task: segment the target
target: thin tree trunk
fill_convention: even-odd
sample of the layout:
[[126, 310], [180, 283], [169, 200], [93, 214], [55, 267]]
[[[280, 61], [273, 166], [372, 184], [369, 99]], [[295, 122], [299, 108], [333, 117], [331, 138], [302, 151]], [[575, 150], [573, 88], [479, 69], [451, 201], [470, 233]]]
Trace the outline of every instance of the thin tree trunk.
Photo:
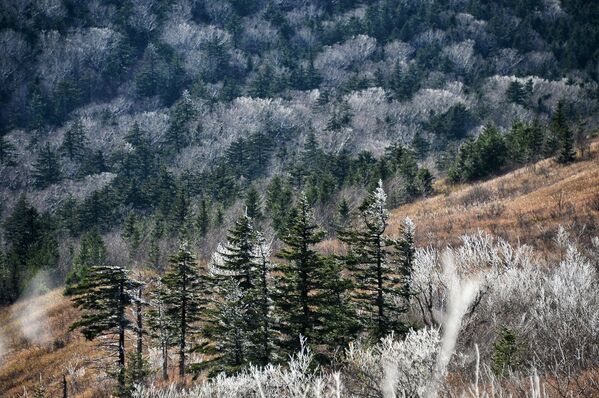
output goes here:
[[68, 398], [68, 394], [67, 385], [66, 377], [67, 376], [63, 375], [62, 385], [63, 389], [63, 392], [62, 397], [64, 398]]
[[162, 354], [163, 358], [162, 369], [162, 376], [163, 380], [168, 380], [168, 347], [166, 342], [162, 342]]
[[119, 348], [118, 346], [119, 354], [119, 370], [118, 381], [119, 385], [120, 393], [123, 394], [125, 389], [125, 328], [124, 299], [124, 281], [121, 281], [119, 287], [119, 302], [118, 306], [119, 328]]
[[142, 304], [141, 300], [142, 300], [142, 290], [141, 286], [138, 291], [138, 298], [136, 306], [137, 340], [137, 344], [136, 351], [138, 356], [138, 360], [141, 360], [142, 355], [143, 351], [143, 323]]

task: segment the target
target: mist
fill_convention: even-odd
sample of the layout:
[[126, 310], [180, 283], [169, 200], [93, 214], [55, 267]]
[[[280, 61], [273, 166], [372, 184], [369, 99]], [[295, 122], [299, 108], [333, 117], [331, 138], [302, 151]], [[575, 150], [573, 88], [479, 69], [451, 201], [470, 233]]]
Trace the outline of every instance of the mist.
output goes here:
[[47, 271], [38, 271], [28, 284], [23, 293], [13, 308], [11, 315], [18, 325], [21, 332], [30, 344], [40, 345], [48, 342], [52, 334], [48, 320], [48, 311], [52, 303], [45, 300], [35, 299], [48, 292], [52, 285], [52, 279]]

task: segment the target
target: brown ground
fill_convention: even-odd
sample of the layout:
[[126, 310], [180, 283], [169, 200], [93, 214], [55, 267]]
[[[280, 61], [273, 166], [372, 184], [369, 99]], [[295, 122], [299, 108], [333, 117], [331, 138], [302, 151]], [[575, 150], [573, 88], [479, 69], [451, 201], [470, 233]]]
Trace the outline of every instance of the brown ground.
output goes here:
[[478, 184], [449, 187], [440, 182], [437, 188], [442, 194], [401, 207], [391, 212], [391, 232], [396, 233], [402, 220], [408, 215], [415, 223], [417, 230], [417, 244], [422, 245], [436, 245], [455, 244], [461, 235], [482, 229], [502, 237], [511, 242], [529, 243], [542, 250], [550, 241], [560, 224], [582, 238], [599, 235], [599, 139], [592, 143], [589, 156], [570, 165], [560, 166], [550, 159], [544, 160], [534, 165], [518, 169], [505, 175]]

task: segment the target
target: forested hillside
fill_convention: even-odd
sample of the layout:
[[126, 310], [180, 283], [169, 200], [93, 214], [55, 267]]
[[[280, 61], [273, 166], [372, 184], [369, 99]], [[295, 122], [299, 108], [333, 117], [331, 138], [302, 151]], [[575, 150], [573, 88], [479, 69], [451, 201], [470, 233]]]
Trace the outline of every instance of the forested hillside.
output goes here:
[[[596, 288], [597, 202], [596, 143], [599, 109], [599, 3], [585, 0], [252, 0], [5, 0], [0, 5], [0, 305], [15, 308], [40, 292], [59, 287], [80, 311], [72, 328], [92, 342], [100, 341], [113, 360], [102, 375], [112, 382], [102, 393], [134, 394], [135, 386], [170, 377], [179, 383], [225, 377], [222, 396], [235, 396], [226, 383], [247, 383], [247, 378], [286, 379], [295, 365], [302, 385], [361, 396], [369, 387], [356, 380], [340, 380], [349, 372], [365, 372], [377, 362], [372, 355], [404, 350], [400, 344], [430, 344], [421, 366], [434, 368], [435, 386], [407, 386], [398, 378], [376, 396], [439, 394], [454, 349], [444, 346], [452, 284], [470, 280], [468, 266], [453, 274], [445, 260], [421, 257], [460, 241], [459, 237], [480, 227], [500, 237], [500, 249], [519, 254], [521, 241], [534, 244], [543, 259], [497, 259], [490, 275], [498, 276], [497, 261], [522, 273], [521, 261], [535, 264], [535, 281], [549, 290], [553, 279], [567, 277], [552, 269], [574, 263], [589, 275], [588, 289]], [[533, 335], [503, 315], [505, 302], [486, 302], [483, 316], [471, 322], [497, 322], [478, 343], [482, 361], [498, 379], [508, 370], [518, 376], [563, 371], [546, 368], [555, 352], [539, 352]], [[580, 344], [590, 357], [572, 368], [593, 372], [596, 368], [596, 319], [579, 335], [563, 334], [556, 343]], [[443, 269], [436, 297], [412, 290], [418, 261], [431, 267], [425, 279]], [[457, 313], [484, 302], [484, 283], [477, 279], [471, 297], [463, 297]], [[470, 389], [474, 363], [471, 356], [456, 371]], [[588, 300], [588, 316], [597, 316], [597, 304], [584, 291], [571, 309]], [[509, 256], [477, 234], [492, 256]], [[194, 394], [216, 397], [217, 382]], [[304, 369], [310, 356], [326, 373]], [[150, 389], [136, 392], [139, 397], [166, 393]], [[582, 232], [570, 239], [560, 224]], [[558, 229], [561, 235], [557, 250], [551, 240]], [[413, 217], [423, 229], [418, 237], [411, 221]], [[0, 360], [7, 349], [0, 332]], [[163, 359], [159, 367], [149, 364], [151, 356]], [[548, 320], [538, 319], [526, 327], [538, 327]], [[287, 358], [302, 352], [288, 367]], [[524, 310], [513, 317], [534, 316]]]

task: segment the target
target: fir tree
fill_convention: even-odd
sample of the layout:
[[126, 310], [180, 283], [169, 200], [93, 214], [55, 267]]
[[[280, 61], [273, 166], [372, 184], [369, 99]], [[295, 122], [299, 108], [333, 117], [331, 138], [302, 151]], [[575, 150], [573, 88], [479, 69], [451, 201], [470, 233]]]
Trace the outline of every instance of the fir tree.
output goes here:
[[205, 284], [195, 262], [195, 258], [189, 250], [188, 244], [184, 242], [170, 260], [170, 267], [162, 277], [161, 281], [164, 286], [164, 299], [167, 315], [176, 326], [175, 337], [178, 346], [179, 362], [179, 376], [184, 378], [186, 371], [186, 358], [189, 351], [191, 342], [197, 332], [197, 323], [205, 306], [205, 301], [203, 297], [205, 293]]
[[105, 246], [97, 227], [94, 227], [82, 237], [79, 250], [73, 261], [71, 269], [65, 280], [65, 294], [72, 294], [74, 287], [82, 281], [92, 267], [101, 265], [105, 263], [107, 254]]
[[86, 339], [91, 340], [100, 339], [102, 346], [110, 350], [114, 350], [117, 357], [117, 368], [118, 396], [126, 396], [125, 381], [126, 352], [125, 345], [125, 331], [131, 328], [131, 323], [126, 316], [126, 310], [132, 303], [134, 299], [133, 293], [141, 284], [133, 280], [128, 276], [128, 272], [121, 267], [115, 266], [97, 265], [91, 267], [80, 283], [73, 288], [73, 303], [82, 310], [82, 318], [72, 325], [70, 329], [80, 329]]
[[297, 352], [300, 347], [300, 335], [306, 337], [311, 344], [319, 344], [322, 340], [324, 295], [323, 297], [324, 284], [323, 261], [320, 255], [313, 249], [313, 245], [321, 241], [325, 234], [314, 222], [312, 210], [304, 193], [302, 193], [294, 210], [294, 215], [291, 219], [288, 226], [281, 238], [286, 247], [276, 255], [285, 261], [276, 268], [280, 274], [277, 297], [280, 321], [279, 325], [280, 345], [284, 352]]
[[13, 144], [8, 141], [5, 136], [0, 135], [0, 165], [7, 165], [9, 166], [14, 165], [14, 160], [13, 162], [15, 148]]
[[262, 218], [262, 212], [260, 200], [260, 196], [254, 186], [251, 186], [248, 190], [245, 197], [245, 205], [247, 216], [255, 220]]
[[192, 100], [187, 90], [184, 91], [180, 100], [175, 105], [171, 114], [171, 124], [165, 135], [165, 144], [177, 153], [179, 153], [183, 148], [189, 144], [191, 136], [190, 135], [189, 124], [194, 116], [194, 110]]
[[414, 238], [415, 232], [415, 228], [414, 224], [410, 218], [405, 218], [400, 227], [399, 239], [395, 243], [396, 248], [395, 257], [395, 262], [397, 266], [397, 273], [400, 279], [400, 285], [399, 290], [401, 297], [406, 305], [407, 310], [407, 304], [410, 298], [410, 290], [409, 283], [413, 268], [415, 255]]
[[208, 211], [208, 207], [206, 199], [202, 198], [200, 205], [199, 213], [197, 219], [197, 225], [200, 236], [205, 237], [209, 227], [210, 220], [210, 216]]
[[44, 188], [60, 181], [61, 175], [59, 159], [54, 150], [52, 150], [48, 143], [45, 146], [39, 154], [34, 166], [34, 171], [33, 175], [36, 187], [40, 188]]
[[85, 150], [86, 130], [81, 120], [82, 119], [76, 119], [70, 127], [70, 128], [66, 130], [61, 147], [59, 148], [61, 153], [72, 161], [81, 158], [84, 154]]
[[168, 369], [169, 349], [177, 343], [176, 336], [176, 323], [170, 316], [169, 311], [167, 311], [167, 303], [165, 299], [165, 288], [161, 281], [157, 279], [155, 288], [151, 291], [148, 315], [148, 326], [150, 337], [158, 343], [162, 357], [162, 376], [163, 380], [168, 380]]
[[352, 300], [357, 309], [362, 326], [375, 341], [393, 331], [404, 332], [404, 326], [396, 320], [400, 310], [395, 301], [400, 280], [398, 272], [391, 262], [394, 251], [394, 242], [385, 234], [388, 224], [389, 215], [386, 206], [386, 195], [380, 180], [379, 185], [368, 197], [360, 208], [360, 224], [357, 228], [341, 231], [338, 238], [348, 245], [349, 252], [343, 259], [351, 273], [356, 287], [352, 293]]
[[245, 214], [240, 217], [229, 231], [225, 246], [220, 246], [213, 260], [212, 273], [215, 286], [215, 309], [211, 315], [211, 320], [205, 329], [205, 335], [214, 342], [209, 346], [204, 347], [204, 351], [216, 355], [209, 365], [215, 371], [236, 372], [250, 362], [266, 365], [271, 357], [269, 303], [270, 298], [269, 275], [269, 263], [261, 237], [254, 229], [249, 216]]
[[526, 93], [525, 88], [522, 84], [517, 81], [514, 81], [509, 84], [506, 94], [508, 101], [517, 104], [524, 105], [526, 100]]
[[433, 189], [432, 185], [434, 178], [428, 168], [423, 167], [418, 170], [416, 177], [416, 181], [418, 189], [421, 195], [425, 196], [425, 197], [429, 196], [433, 193]]
[[557, 139], [558, 148], [557, 149], [557, 159], [558, 163], [565, 164], [572, 162], [575, 156], [574, 147], [574, 139], [573, 134], [567, 122], [564, 106], [564, 102], [560, 101], [554, 114], [552, 117], [551, 127], [553, 133]]

